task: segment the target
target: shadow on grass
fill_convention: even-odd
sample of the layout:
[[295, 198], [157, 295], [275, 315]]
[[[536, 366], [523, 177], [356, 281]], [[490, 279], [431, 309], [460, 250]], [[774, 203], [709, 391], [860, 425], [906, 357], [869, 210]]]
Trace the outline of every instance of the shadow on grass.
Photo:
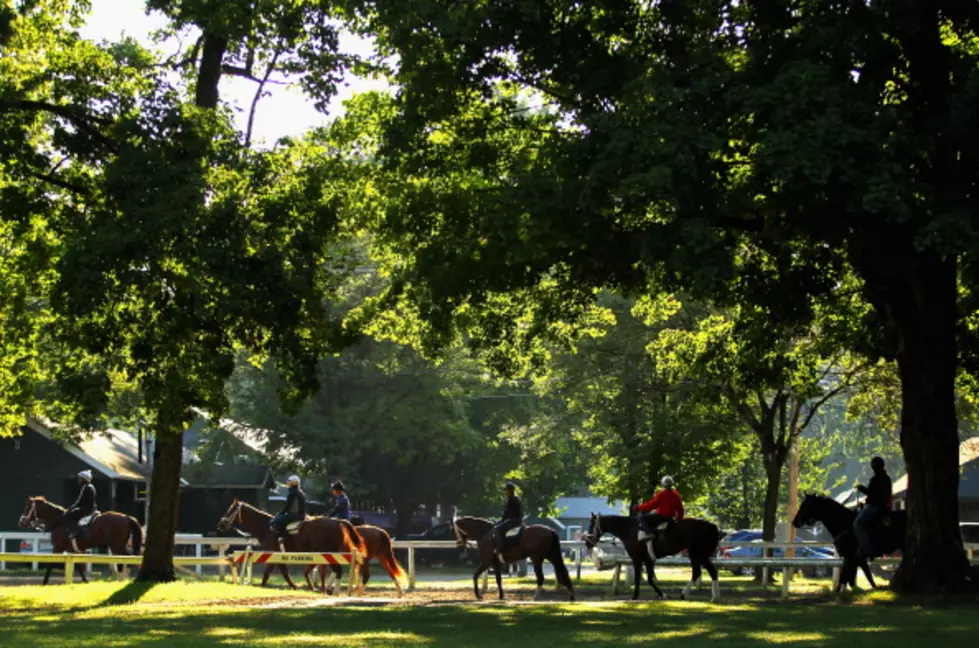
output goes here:
[[140, 600], [151, 590], [157, 585], [157, 583], [149, 582], [130, 581], [123, 587], [115, 592], [99, 604], [92, 606], [93, 608], [113, 606], [133, 604]]
[[658, 648], [687, 648], [701, 646], [762, 648], [774, 644], [802, 645], [809, 647], [851, 645], [887, 648], [919, 647], [924, 643], [969, 646], [979, 630], [979, 618], [962, 610], [908, 608], [896, 615], [893, 609], [870, 606], [775, 606], [676, 604], [652, 603], [585, 606], [505, 606], [353, 607], [321, 609], [199, 607], [94, 609], [79, 615], [55, 613], [17, 620], [0, 617], [0, 636], [11, 645], [22, 643], [36, 648], [99, 645], [214, 647], [219, 646], [353, 646], [373, 648], [416, 645], [467, 648], [525, 646], [529, 644], [595, 648], [656, 643]]

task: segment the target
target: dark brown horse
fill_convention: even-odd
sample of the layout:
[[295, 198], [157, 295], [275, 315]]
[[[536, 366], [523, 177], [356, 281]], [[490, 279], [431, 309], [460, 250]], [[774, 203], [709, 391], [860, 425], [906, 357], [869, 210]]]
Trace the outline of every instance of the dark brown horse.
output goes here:
[[[717, 526], [707, 521], [691, 518], [686, 518], [678, 522], [667, 532], [660, 532], [652, 547], [657, 558], [670, 556], [686, 550], [692, 567], [692, 579], [683, 589], [682, 597], [686, 598], [694, 584], [700, 579], [702, 567], [707, 570], [712, 580], [712, 601], [716, 601], [720, 594], [718, 573], [710, 558], [717, 550], [721, 534]], [[660, 598], [666, 598], [655, 582], [654, 560], [648, 551], [647, 542], [638, 540], [639, 524], [635, 518], [616, 515], [591, 515], [589, 530], [582, 537], [590, 551], [606, 533], [620, 539], [633, 562], [635, 580], [633, 600], [637, 600], [639, 596], [642, 566], [646, 565], [648, 581]]]
[[[858, 513], [829, 497], [816, 494], [806, 494], [793, 521], [793, 525], [797, 528], [814, 526], [817, 522], [822, 524], [833, 539], [837, 552], [843, 559], [843, 564], [835, 590], [840, 593], [848, 584], [851, 589], [856, 589], [856, 580], [858, 566], [862, 570], [871, 586], [876, 589], [876, 584], [866, 558], [858, 555], [858, 542], [852, 527]], [[878, 553], [887, 554], [904, 549], [906, 522], [906, 511], [892, 511], [887, 513], [877, 533]]]
[[[24, 511], [19, 519], [19, 526], [24, 529], [45, 530], [50, 532], [53, 553], [83, 553], [91, 548], [106, 549], [112, 554], [119, 555], [129, 554], [131, 545], [132, 555], [138, 555], [141, 551], [143, 536], [143, 530], [135, 518], [111, 511], [101, 513], [90, 525], [82, 537], [72, 539], [68, 529], [62, 522], [66, 509], [48, 501], [42, 496], [28, 498]], [[87, 582], [84, 564], [77, 564], [83, 582]], [[54, 565], [48, 565], [43, 584], [47, 584]], [[124, 566], [117, 565], [117, 572], [122, 573]]]
[[[236, 498], [218, 523], [218, 530], [224, 533], [233, 529], [259, 539], [261, 550], [270, 551], [303, 552], [332, 553], [357, 551], [362, 558], [368, 553], [362, 538], [349, 522], [325, 517], [308, 517], [296, 533], [288, 536], [280, 549], [278, 534], [269, 527], [273, 516]], [[295, 588], [286, 565], [279, 564], [280, 571], [290, 587]], [[261, 585], [266, 585], [274, 565], [266, 564]], [[342, 576], [342, 568], [338, 565], [333, 565], [332, 572], [338, 583]], [[325, 568], [321, 572], [321, 591], [327, 593]], [[315, 589], [310, 580], [307, 571], [306, 576], [310, 589]], [[332, 593], [332, 577], [329, 593]]]
[[[516, 543], [509, 539], [504, 544], [504, 550], [501, 555], [503, 563], [507, 564], [520, 560], [531, 558], [537, 580], [537, 589], [533, 597], [538, 598], [542, 590], [544, 578], [542, 568], [543, 561], [547, 560], [552, 563], [558, 583], [566, 588], [569, 593], [570, 600], [575, 600], [574, 588], [561, 552], [560, 539], [554, 530], [542, 525], [530, 525], [522, 528]], [[469, 542], [476, 543], [480, 558], [480, 564], [473, 576], [475, 594], [477, 599], [482, 598], [478, 582], [480, 575], [491, 567], [495, 567], [494, 571], [500, 599], [504, 599], [501, 575], [502, 567], [494, 551], [490, 534], [493, 524], [487, 519], [471, 517], [461, 517], [453, 520], [452, 527], [460, 548], [466, 548]]]

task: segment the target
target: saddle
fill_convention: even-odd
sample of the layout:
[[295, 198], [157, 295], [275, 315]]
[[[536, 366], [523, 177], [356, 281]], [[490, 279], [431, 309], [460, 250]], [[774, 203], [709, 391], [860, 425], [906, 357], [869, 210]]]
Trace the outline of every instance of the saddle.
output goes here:
[[523, 525], [506, 531], [503, 537], [503, 544], [500, 548], [501, 551], [506, 551], [518, 547], [520, 543], [521, 535], [524, 529]]
[[291, 522], [286, 525], [286, 532], [290, 535], [296, 535], [300, 530], [302, 526], [305, 522], [304, 520], [297, 521]]
[[650, 542], [659, 537], [665, 536], [667, 532], [671, 529], [675, 522], [671, 520], [667, 520], [661, 522], [654, 527], [651, 532], [647, 532], [644, 528], [640, 528], [638, 532], [638, 540], [641, 542]]
[[90, 526], [102, 513], [99, 511], [95, 511], [90, 515], [80, 518], [78, 524], [79, 529], [83, 529]]

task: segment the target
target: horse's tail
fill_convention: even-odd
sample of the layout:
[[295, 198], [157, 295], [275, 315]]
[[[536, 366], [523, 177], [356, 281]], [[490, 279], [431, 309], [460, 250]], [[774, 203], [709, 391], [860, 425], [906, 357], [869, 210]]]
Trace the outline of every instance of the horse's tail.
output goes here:
[[132, 555], [141, 555], [143, 537], [143, 530], [138, 521], [132, 517], [127, 517], [130, 528], [130, 534], [132, 546]]
[[390, 536], [385, 532], [380, 535], [381, 546], [379, 554], [377, 558], [387, 573], [397, 582], [403, 586], [407, 586], [407, 576], [404, 570], [394, 554], [393, 547]]
[[552, 538], [551, 547], [549, 552], [548, 559], [553, 565], [557, 581], [571, 593], [572, 599], [574, 596], [574, 590], [570, 575], [564, 560], [559, 537], [556, 532], [552, 532]]
[[355, 549], [360, 555], [362, 559], [366, 560], [368, 555], [367, 547], [363, 538], [357, 531], [353, 525], [347, 520], [338, 519], [337, 522], [339, 523], [343, 533], [346, 546]]

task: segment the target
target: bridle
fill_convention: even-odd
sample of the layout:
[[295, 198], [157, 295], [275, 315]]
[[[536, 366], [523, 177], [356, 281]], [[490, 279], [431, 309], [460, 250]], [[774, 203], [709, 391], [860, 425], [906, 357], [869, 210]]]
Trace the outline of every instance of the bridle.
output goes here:
[[[592, 526], [594, 533], [590, 531], [582, 534], [582, 539], [585, 541], [586, 547], [589, 553], [598, 543], [603, 534], [601, 527], [601, 516], [597, 514], [594, 518], [594, 524]], [[588, 546], [590, 541], [591, 546]]]
[[19, 519], [19, 525], [23, 528], [30, 528], [36, 530], [41, 528], [37, 514], [37, 500], [31, 497], [29, 500], [29, 507], [23, 515]]
[[243, 525], [243, 521], [242, 508], [243, 502], [239, 500], [235, 504], [231, 505], [233, 509], [219, 521], [218, 527], [221, 528], [230, 530]]

